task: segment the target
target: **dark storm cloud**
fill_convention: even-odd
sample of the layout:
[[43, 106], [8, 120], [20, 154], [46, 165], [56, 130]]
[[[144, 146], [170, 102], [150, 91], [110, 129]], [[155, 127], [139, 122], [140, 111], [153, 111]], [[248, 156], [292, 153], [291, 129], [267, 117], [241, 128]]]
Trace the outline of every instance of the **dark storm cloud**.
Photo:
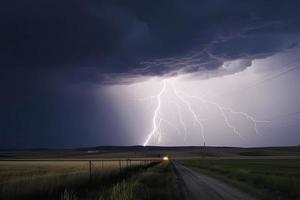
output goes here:
[[[0, 150], [3, 148], [25, 148], [56, 147], [60, 148], [86, 146], [107, 145], [115, 145], [126, 144], [128, 140], [121, 130], [124, 129], [121, 121], [115, 113], [111, 100], [99, 91], [85, 85], [71, 85], [61, 79], [56, 71], [41, 69], [29, 70], [27, 68], [19, 69], [0, 70], [0, 92], [1, 96], [0, 101]], [[116, 141], [114, 138], [120, 138]]]
[[198, 72], [217, 69], [226, 61], [241, 59], [251, 60], [256, 58], [269, 56], [279, 51], [296, 46], [298, 41], [300, 18], [298, 1], [285, 1], [275, 0], [271, 1], [213, 0], [200, 1], [196, 0], [156, 0], [142, 1], [138, 0], [102, 1], [68, 1], [64, 0], [44, 1], [30, 1], [10, 0], [1, 3], [0, 13], [1, 31], [0, 40], [1, 44], [0, 51], [1, 67], [52, 68], [66, 68], [66, 74], [75, 80], [100, 81], [114, 79], [120, 76], [136, 77], [140, 75], [159, 75], [172, 74], [174, 71], [184, 73]]
[[130, 143], [124, 130], [124, 125], [114, 110], [110, 99], [104, 94], [98, 95], [99, 89], [92, 88], [91, 83], [108, 83], [113, 84], [139, 81], [150, 76], [171, 76], [180, 73], [190, 73], [199, 78], [206, 78], [234, 73], [242, 70], [251, 65], [252, 59], [265, 57], [298, 45], [300, 26], [299, 1], [262, 0], [115, 0], [1, 0], [0, 6], [0, 147], [76, 146], [81, 145], [112, 144]]

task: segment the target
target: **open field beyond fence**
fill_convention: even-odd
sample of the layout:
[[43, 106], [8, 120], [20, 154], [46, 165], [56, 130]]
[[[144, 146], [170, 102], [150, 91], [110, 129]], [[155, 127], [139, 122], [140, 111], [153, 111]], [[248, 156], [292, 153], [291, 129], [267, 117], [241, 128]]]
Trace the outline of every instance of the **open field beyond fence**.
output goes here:
[[[121, 160], [18, 160], [8, 160], [0, 162], [0, 199], [4, 198], [7, 199], [16, 199], [21, 196], [23, 199], [35, 197], [38, 198], [58, 198], [67, 188], [75, 190], [85, 188], [90, 188], [91, 185], [95, 184], [100, 185], [102, 184], [108, 186], [109, 182], [113, 182], [121, 179], [125, 179], [130, 173], [148, 167], [156, 162], [149, 160], [126, 160]], [[85, 193], [81, 191], [80, 193]]]

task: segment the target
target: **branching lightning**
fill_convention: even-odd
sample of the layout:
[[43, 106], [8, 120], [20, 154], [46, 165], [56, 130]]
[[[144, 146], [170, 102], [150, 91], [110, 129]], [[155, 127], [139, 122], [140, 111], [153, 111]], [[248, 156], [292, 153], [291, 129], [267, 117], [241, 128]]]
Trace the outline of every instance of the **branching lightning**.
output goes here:
[[214, 106], [219, 110], [221, 115], [223, 118], [225, 123], [228, 127], [232, 129], [232, 131], [240, 137], [242, 138], [242, 136], [241, 134], [235, 126], [231, 124], [226, 113], [226, 112], [230, 113], [234, 115], [239, 115], [251, 121], [253, 125], [254, 130], [256, 134], [259, 134], [258, 128], [257, 127], [258, 123], [267, 123], [271, 122], [269, 121], [256, 120], [255, 118], [248, 114], [244, 112], [238, 111], [236, 111], [231, 108], [226, 107], [222, 106], [219, 104], [214, 102], [208, 101], [202, 98], [196, 96], [190, 95], [186, 95], [187, 97], [192, 98], [199, 100], [203, 103], [209, 104]]
[[177, 110], [177, 112], [179, 120], [180, 123], [183, 128], [184, 134], [184, 142], [186, 142], [187, 136], [187, 127], [185, 123], [184, 122], [182, 115], [182, 111], [179, 105], [176, 101], [171, 102], [176, 106]]
[[[214, 106], [219, 113], [223, 120], [225, 125], [236, 135], [241, 138], [244, 139], [241, 133], [237, 127], [230, 121], [229, 115], [234, 115], [242, 117], [252, 123], [254, 132], [259, 135], [258, 124], [268, 122], [270, 121], [265, 121], [257, 120], [252, 116], [245, 112], [237, 111], [229, 107], [225, 107], [215, 102], [207, 100], [204, 96], [197, 96], [185, 94], [184, 92], [178, 90], [175, 85], [174, 82], [169, 79], [164, 79], [162, 82], [162, 88], [156, 96], [151, 96], [147, 98], [143, 98], [142, 100], [156, 100], [156, 105], [153, 116], [152, 121], [152, 129], [148, 135], [143, 145], [146, 146], [152, 141], [160, 144], [163, 137], [163, 124], [164, 124], [176, 131], [178, 133], [183, 133], [184, 142], [186, 141], [188, 134], [188, 127], [182, 114], [183, 109], [185, 112], [190, 114], [194, 122], [200, 129], [200, 134], [204, 145], [206, 144], [206, 140], [204, 130], [204, 123], [205, 119], [200, 118], [194, 108], [190, 99], [196, 100], [208, 110], [207, 105]], [[177, 114], [179, 122], [180, 127], [176, 124], [162, 117], [162, 103], [164, 100], [163, 96], [167, 94], [170, 95], [174, 95], [174, 100], [171, 102], [177, 107]]]
[[149, 135], [148, 136], [145, 142], [144, 141], [144, 146], [146, 146], [149, 142], [151, 138], [157, 134], [159, 139], [160, 137], [161, 139], [161, 135], [160, 126], [158, 126], [158, 124], [160, 125], [161, 121], [157, 122], [157, 121], [159, 118], [160, 111], [161, 105], [161, 97], [165, 91], [166, 89], [166, 80], [163, 80], [163, 85], [162, 89], [159, 93], [156, 98], [157, 102], [157, 106], [154, 112], [154, 115], [152, 120], [153, 128]]
[[202, 120], [198, 117], [196, 113], [193, 109], [190, 103], [181, 96], [174, 85], [174, 83], [172, 88], [174, 92], [176, 97], [183, 103], [186, 105], [190, 113], [192, 114], [193, 118], [197, 124], [198, 124], [200, 128], [200, 132], [204, 143], [205, 144], [204, 127]]

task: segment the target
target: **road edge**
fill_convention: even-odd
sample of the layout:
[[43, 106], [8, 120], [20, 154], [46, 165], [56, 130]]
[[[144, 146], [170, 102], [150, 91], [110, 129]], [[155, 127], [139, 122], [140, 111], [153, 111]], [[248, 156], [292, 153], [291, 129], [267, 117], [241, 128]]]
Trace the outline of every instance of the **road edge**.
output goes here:
[[176, 161], [171, 161], [172, 166], [179, 180], [180, 188], [181, 192], [183, 195], [185, 200], [188, 200], [189, 198], [186, 186], [182, 178], [182, 177], [175, 166], [174, 162]]

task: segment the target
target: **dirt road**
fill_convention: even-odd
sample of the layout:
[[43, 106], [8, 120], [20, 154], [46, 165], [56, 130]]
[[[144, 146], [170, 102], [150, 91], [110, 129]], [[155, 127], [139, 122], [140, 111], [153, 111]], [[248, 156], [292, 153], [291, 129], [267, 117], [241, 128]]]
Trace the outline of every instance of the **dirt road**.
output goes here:
[[243, 192], [233, 187], [228, 185], [208, 176], [184, 166], [174, 161], [174, 165], [180, 176], [182, 180], [182, 184], [184, 189], [185, 195], [188, 200], [252, 200], [257, 199], [250, 195]]

